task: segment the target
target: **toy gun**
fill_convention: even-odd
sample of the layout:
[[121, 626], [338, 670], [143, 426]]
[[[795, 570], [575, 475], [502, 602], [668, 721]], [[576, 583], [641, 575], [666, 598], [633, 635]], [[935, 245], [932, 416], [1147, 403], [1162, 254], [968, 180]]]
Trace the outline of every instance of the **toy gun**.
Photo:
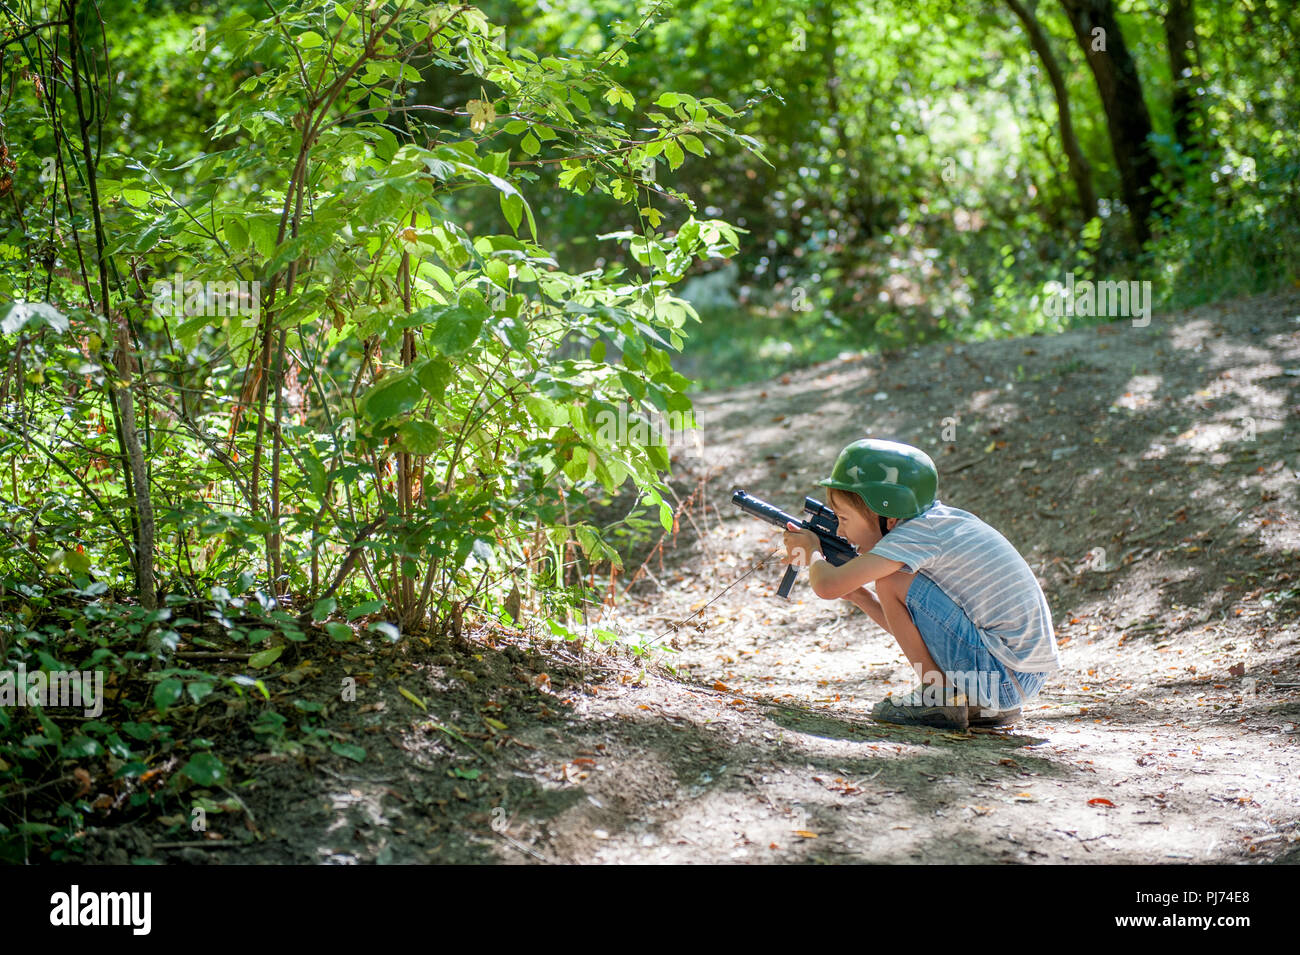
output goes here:
[[[793, 523], [816, 534], [819, 539], [823, 556], [833, 565], [842, 565], [857, 555], [856, 547], [837, 535], [838, 520], [833, 511], [822, 503], [810, 497], [805, 497], [804, 509], [810, 516], [810, 520], [801, 521], [770, 504], [749, 494], [742, 489], [736, 489], [731, 501], [747, 513], [783, 530], [787, 530], [787, 523]], [[776, 594], [787, 599], [799, 569], [793, 564], [789, 564]]]

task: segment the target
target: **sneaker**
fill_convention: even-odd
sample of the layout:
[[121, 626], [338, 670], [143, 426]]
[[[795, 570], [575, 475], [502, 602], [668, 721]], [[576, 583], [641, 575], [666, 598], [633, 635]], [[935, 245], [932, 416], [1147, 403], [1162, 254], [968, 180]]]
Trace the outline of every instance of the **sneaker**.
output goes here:
[[946, 688], [945, 705], [935, 705], [926, 700], [927, 689], [931, 695], [934, 691], [922, 684], [901, 698], [886, 697], [873, 708], [870, 716], [879, 721], [905, 725], [921, 725], [957, 729], [964, 731], [969, 728], [969, 712], [972, 708], [965, 705], [965, 697], [950, 687]]
[[973, 706], [968, 708], [968, 722], [970, 727], [978, 727], [982, 728], [1006, 726], [1017, 722], [1022, 715], [1020, 706], [1007, 710], [996, 710]]

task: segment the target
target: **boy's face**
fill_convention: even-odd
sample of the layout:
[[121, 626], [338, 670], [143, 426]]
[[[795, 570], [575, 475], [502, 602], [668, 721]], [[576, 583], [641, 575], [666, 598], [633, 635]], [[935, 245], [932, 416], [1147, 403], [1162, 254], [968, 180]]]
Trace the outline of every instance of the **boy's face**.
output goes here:
[[[851, 506], [846, 494], [836, 489], [830, 489], [829, 503], [837, 518], [839, 535], [858, 547], [860, 553], [867, 553], [882, 537], [877, 516], [867, 508], [870, 518], [865, 518], [857, 507]], [[892, 528], [896, 520], [890, 519], [888, 526]]]

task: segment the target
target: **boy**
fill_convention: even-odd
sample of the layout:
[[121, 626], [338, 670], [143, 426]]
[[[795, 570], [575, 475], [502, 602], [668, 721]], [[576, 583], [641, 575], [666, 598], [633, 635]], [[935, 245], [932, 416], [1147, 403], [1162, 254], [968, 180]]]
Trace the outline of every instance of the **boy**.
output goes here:
[[[919, 675], [920, 684], [899, 701], [886, 697], [872, 711], [873, 718], [889, 722], [955, 727], [1009, 725], [1021, 716], [1020, 705], [1037, 695], [1048, 673], [1061, 668], [1050, 610], [1034, 574], [1019, 553], [999, 532], [968, 512], [947, 506], [936, 498], [937, 472], [931, 459], [920, 449], [893, 441], [864, 439], [847, 446], [839, 455], [830, 478], [817, 483], [830, 489], [828, 503], [837, 516], [839, 535], [858, 547], [860, 555], [837, 567], [823, 559], [816, 535], [789, 523], [785, 536], [786, 563], [809, 564], [809, 582], [819, 598], [847, 598], [893, 636]], [[865, 589], [874, 581], [877, 595]]]

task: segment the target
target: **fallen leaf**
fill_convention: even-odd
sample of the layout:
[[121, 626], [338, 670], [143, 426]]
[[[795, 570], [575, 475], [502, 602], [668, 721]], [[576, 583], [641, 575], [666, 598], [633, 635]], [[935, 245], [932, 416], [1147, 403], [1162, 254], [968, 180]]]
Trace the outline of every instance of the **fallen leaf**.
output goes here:
[[1087, 805], [1115, 808], [1115, 806], [1109, 799], [1097, 797], [1099, 798], [1088, 799]]
[[400, 694], [418, 706], [424, 711], [427, 712], [427, 706], [421, 699], [403, 687], [398, 687]]

